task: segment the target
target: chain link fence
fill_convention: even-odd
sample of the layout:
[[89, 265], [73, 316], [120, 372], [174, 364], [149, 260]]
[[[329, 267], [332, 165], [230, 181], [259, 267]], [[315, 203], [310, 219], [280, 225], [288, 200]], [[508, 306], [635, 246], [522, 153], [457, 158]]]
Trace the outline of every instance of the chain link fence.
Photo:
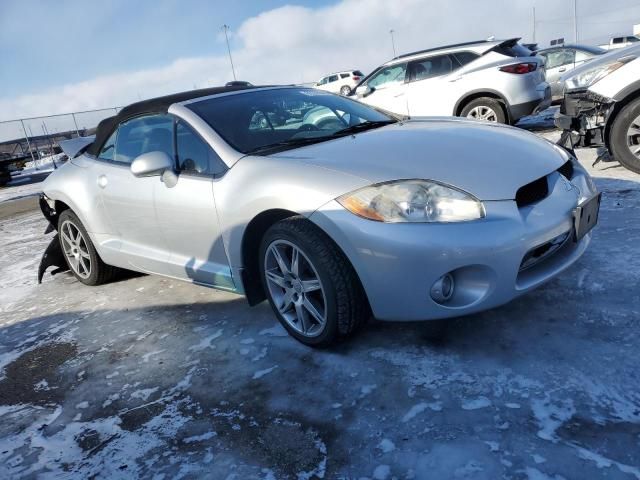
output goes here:
[[40, 159], [59, 153], [58, 142], [67, 139], [94, 134], [95, 129], [100, 121], [110, 116], [117, 114], [121, 107], [110, 108], [77, 112], [39, 117], [25, 118], [0, 122], [0, 161], [9, 162], [22, 159], [31, 161], [37, 164]]

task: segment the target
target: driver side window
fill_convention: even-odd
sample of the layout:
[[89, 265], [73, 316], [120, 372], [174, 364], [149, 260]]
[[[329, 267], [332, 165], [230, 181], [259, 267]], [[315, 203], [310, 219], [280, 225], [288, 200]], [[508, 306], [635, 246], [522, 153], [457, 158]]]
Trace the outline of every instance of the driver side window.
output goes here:
[[125, 164], [131, 164], [135, 158], [144, 153], [155, 151], [163, 151], [173, 159], [173, 120], [171, 116], [167, 115], [147, 115], [128, 120], [120, 124], [117, 130], [117, 137], [114, 157], [113, 161]]
[[378, 88], [390, 86], [394, 84], [404, 83], [406, 74], [407, 64], [403, 63], [382, 68], [379, 72], [373, 75], [371, 79], [367, 83], [368, 86], [374, 88]]

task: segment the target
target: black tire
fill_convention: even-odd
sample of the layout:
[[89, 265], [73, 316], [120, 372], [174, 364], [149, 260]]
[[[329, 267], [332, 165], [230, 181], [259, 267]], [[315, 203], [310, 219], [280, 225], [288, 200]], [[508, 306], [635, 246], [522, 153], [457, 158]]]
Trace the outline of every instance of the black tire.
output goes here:
[[[325, 347], [354, 333], [369, 317], [369, 305], [358, 277], [349, 261], [343, 253], [327, 235], [316, 226], [302, 217], [292, 217], [276, 223], [269, 228], [262, 239], [259, 252], [260, 273], [264, 291], [277, 318], [292, 337], [306, 345], [316, 347]], [[326, 323], [321, 333], [312, 337], [303, 335], [290, 326], [275, 304], [267, 284], [265, 269], [265, 256], [270, 245], [276, 241], [284, 241], [295, 245], [311, 262], [322, 284], [326, 303]]]
[[617, 116], [612, 124], [609, 141], [612, 155], [615, 160], [619, 161], [621, 165], [633, 172], [640, 174], [640, 157], [635, 156], [632, 151], [631, 146], [635, 149], [640, 149], [640, 135], [634, 137], [630, 146], [630, 140], [627, 136], [628, 129], [636, 121], [640, 116], [640, 99], [636, 99], [624, 107]]
[[348, 85], [344, 85], [346, 86], [341, 87], [340, 92], [341, 95], [346, 96], [350, 95], [352, 90], [351, 89]]
[[461, 111], [460, 116], [463, 117], [468, 117], [471, 111], [478, 107], [487, 107], [495, 112], [496, 122], [504, 124], [507, 123], [507, 118], [503, 107], [501, 103], [497, 100], [493, 98], [485, 97], [482, 97], [475, 99], [465, 105]]
[[[106, 264], [101, 260], [84, 226], [75, 213], [70, 210], [65, 210], [59, 215], [58, 222], [58, 231], [60, 236], [64, 222], [69, 222], [81, 232], [90, 260], [90, 272], [87, 277], [83, 277], [76, 272], [66, 254], [64, 256], [71, 272], [73, 273], [77, 280], [86, 285], [95, 286], [106, 283], [113, 279], [117, 272], [117, 268]], [[64, 251], [63, 241], [61, 237], [61, 245]]]

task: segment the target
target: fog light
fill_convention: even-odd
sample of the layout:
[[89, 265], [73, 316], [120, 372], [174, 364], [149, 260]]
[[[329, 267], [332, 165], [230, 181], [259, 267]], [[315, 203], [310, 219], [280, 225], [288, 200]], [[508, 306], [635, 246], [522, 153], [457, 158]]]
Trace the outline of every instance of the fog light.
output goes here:
[[435, 282], [431, 288], [431, 295], [432, 299], [438, 303], [443, 303], [449, 300], [453, 295], [455, 286], [453, 277], [449, 272], [441, 277]]

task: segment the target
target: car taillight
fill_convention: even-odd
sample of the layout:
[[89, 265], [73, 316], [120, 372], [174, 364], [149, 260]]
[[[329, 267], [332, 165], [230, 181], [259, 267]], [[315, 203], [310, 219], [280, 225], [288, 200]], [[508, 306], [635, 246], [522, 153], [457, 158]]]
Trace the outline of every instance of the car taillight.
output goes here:
[[524, 74], [532, 72], [536, 70], [538, 66], [537, 63], [520, 63], [504, 66], [499, 68], [499, 70], [507, 73], [520, 74]]
[[353, 76], [352, 79], [355, 81], [359, 81], [361, 77], [357, 76]]

